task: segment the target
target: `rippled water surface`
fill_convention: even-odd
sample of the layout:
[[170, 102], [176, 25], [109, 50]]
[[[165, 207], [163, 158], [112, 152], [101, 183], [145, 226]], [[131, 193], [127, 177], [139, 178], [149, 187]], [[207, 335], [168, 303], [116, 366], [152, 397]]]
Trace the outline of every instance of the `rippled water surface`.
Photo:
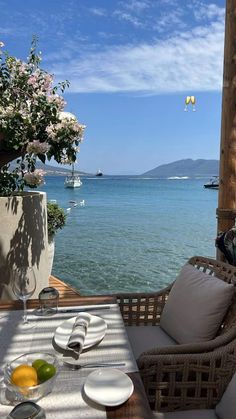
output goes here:
[[[99, 294], [132, 290], [137, 291], [147, 291], [159, 289], [173, 280], [182, 265], [189, 257], [196, 255], [215, 256], [214, 242], [216, 233], [216, 223], [217, 191], [204, 189], [203, 184], [207, 179], [189, 180], [191, 179], [173, 180], [129, 178], [82, 178], [83, 185], [79, 188], [73, 190], [64, 188], [64, 177], [47, 177], [47, 183], [42, 189], [47, 192], [48, 200], [55, 199], [66, 211], [69, 207], [66, 227], [56, 234], [56, 250], [53, 268], [53, 274], [69, 283], [85, 294]], [[72, 206], [71, 200], [76, 202], [85, 201], [85, 206]]]

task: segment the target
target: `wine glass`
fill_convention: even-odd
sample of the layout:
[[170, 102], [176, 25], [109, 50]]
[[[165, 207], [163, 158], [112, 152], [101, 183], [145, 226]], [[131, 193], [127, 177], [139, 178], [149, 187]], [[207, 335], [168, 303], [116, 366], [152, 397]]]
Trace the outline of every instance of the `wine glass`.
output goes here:
[[12, 289], [16, 297], [22, 301], [23, 301], [24, 310], [23, 319], [23, 323], [24, 325], [28, 324], [27, 313], [27, 305], [26, 303], [28, 299], [32, 296], [36, 288], [36, 279], [34, 269], [30, 266], [22, 266], [14, 269], [13, 273], [12, 282]]

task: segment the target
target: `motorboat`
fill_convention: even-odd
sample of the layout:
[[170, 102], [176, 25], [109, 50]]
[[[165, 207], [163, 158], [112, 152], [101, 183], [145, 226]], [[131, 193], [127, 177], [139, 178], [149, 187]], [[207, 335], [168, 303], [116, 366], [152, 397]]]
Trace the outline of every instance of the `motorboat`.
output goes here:
[[96, 176], [100, 177], [104, 175], [103, 174], [101, 170], [99, 168], [96, 174]]
[[204, 184], [204, 188], [215, 189], [219, 189], [219, 176], [213, 176], [208, 183]]
[[76, 188], [81, 186], [82, 184], [81, 180], [80, 179], [79, 175], [75, 174], [74, 167], [73, 163], [72, 166], [72, 171], [70, 176], [69, 174], [66, 178], [64, 183], [65, 187], [70, 188]]

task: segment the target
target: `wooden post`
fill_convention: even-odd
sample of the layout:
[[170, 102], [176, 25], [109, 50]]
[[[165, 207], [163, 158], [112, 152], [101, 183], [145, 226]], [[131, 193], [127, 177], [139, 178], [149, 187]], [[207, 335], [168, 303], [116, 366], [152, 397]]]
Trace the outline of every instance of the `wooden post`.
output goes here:
[[[217, 228], [218, 232], [227, 230], [235, 224], [236, 210], [236, 0], [226, 0], [225, 36], [224, 55], [223, 89], [222, 106], [221, 134], [220, 157], [219, 188], [218, 208], [216, 211], [218, 220], [218, 224]], [[217, 259], [222, 259], [222, 254], [218, 250], [217, 255]]]

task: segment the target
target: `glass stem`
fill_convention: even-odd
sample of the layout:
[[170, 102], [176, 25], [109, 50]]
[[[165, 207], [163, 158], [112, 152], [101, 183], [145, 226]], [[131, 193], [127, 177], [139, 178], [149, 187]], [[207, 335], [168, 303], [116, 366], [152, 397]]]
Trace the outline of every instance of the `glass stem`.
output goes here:
[[24, 324], [28, 323], [27, 314], [27, 305], [26, 301], [27, 301], [24, 297], [23, 300], [24, 311], [23, 318], [23, 324]]

